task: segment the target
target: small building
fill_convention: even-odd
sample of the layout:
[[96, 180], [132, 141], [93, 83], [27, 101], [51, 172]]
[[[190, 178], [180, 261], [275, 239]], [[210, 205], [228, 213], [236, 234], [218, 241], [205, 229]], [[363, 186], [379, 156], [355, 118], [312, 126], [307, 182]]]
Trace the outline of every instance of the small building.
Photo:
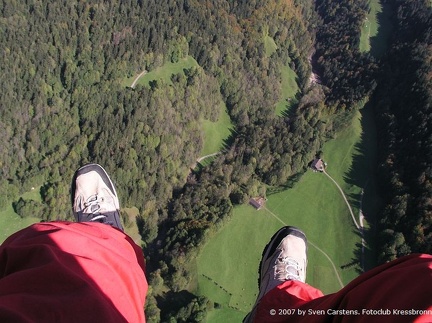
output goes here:
[[311, 167], [314, 171], [318, 171], [323, 172], [325, 167], [325, 164], [323, 160], [319, 158], [317, 158], [312, 162]]
[[256, 210], [260, 210], [264, 205], [266, 200], [264, 197], [254, 197], [249, 200], [249, 204], [253, 206]]

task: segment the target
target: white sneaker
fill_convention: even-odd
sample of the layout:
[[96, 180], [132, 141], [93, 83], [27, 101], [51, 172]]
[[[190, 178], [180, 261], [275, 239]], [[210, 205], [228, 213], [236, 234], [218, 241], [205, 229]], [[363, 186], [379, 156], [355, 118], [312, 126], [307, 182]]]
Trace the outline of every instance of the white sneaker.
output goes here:
[[111, 225], [123, 231], [123, 228], [121, 224], [119, 211], [120, 207], [115, 187], [105, 170], [99, 164], [87, 164], [76, 171], [72, 183], [72, 198], [73, 212], [77, 222], [99, 222]]
[[258, 284], [259, 288], [259, 295], [252, 311], [245, 318], [242, 322], [253, 322], [257, 306], [264, 295], [277, 286], [288, 280], [295, 280], [305, 282], [306, 277], [307, 257], [307, 240], [305, 234], [297, 228], [292, 226], [287, 226], [282, 228], [274, 234], [270, 241], [264, 249], [262, 259], [260, 264]]

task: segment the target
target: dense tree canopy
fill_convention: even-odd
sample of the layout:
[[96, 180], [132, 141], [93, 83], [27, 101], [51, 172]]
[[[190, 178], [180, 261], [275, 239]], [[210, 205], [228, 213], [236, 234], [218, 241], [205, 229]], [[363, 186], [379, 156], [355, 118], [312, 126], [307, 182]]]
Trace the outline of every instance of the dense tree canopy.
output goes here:
[[432, 66], [431, 62], [432, 54], [432, 14], [428, 1], [398, 1], [394, 8], [393, 22], [395, 29], [390, 49], [382, 67], [380, 86], [375, 95], [377, 110], [377, 119], [380, 124], [380, 177], [386, 206], [380, 216], [379, 228], [381, 241], [380, 260], [385, 261], [413, 252], [423, 252], [432, 253], [432, 174], [431, 170], [432, 160], [432, 130], [430, 126], [432, 122], [432, 84], [431, 80]]

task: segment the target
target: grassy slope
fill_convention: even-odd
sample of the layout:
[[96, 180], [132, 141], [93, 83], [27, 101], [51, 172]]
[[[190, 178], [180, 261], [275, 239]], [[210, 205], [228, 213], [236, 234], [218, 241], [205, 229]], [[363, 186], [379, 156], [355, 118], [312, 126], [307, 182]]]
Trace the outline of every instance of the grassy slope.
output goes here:
[[204, 146], [201, 155], [203, 156], [211, 154], [220, 151], [223, 145], [224, 140], [227, 139], [230, 134], [232, 127], [233, 127], [229, 116], [227, 112], [225, 104], [221, 103], [219, 118], [217, 122], [212, 122], [207, 120], [203, 120], [202, 122], [204, 134]]
[[[155, 80], [159, 80], [161, 79], [168, 83], [171, 83], [171, 75], [181, 73], [183, 73], [183, 70], [196, 66], [198, 66], [198, 64], [192, 56], [188, 56], [175, 63], [167, 62], [162, 66], [155, 69], [145, 74], [138, 80], [137, 85], [140, 84], [145, 86], [149, 86], [149, 82]], [[136, 76], [127, 79], [123, 83], [124, 85], [129, 86], [132, 84]]]
[[129, 224], [124, 228], [126, 233], [130, 236], [137, 245], [141, 245], [142, 241], [141, 240], [141, 236], [139, 233], [138, 227], [136, 222], [136, 218], [139, 213], [139, 211], [136, 207], [132, 207], [130, 208], [124, 208], [122, 209], [126, 212], [129, 217]]
[[381, 5], [379, 0], [370, 0], [369, 2], [370, 10], [363, 25], [361, 30], [360, 41], [360, 51], [366, 52], [370, 52], [370, 38], [377, 35], [379, 26], [378, 22], [377, 17], [378, 12], [381, 12]]
[[376, 57], [381, 57], [384, 53], [387, 47], [387, 43], [391, 32], [392, 27], [388, 16], [389, 8], [382, 4], [380, 0], [369, 0], [370, 12], [368, 14], [361, 30], [359, 50], [363, 52], [371, 52]]
[[31, 217], [23, 219], [16, 214], [13, 209], [11, 204], [9, 207], [4, 210], [0, 212], [0, 243], [3, 243], [5, 239], [14, 233], [32, 224], [40, 221], [40, 219]]
[[296, 73], [288, 66], [284, 66], [281, 70], [282, 83], [281, 81], [282, 88], [281, 90], [282, 96], [280, 100], [276, 106], [276, 114], [280, 116], [286, 110], [294, 103], [296, 95], [299, 89], [298, 85], [296, 81], [297, 77]]
[[[345, 284], [358, 275], [353, 268], [341, 270], [340, 266], [350, 263], [355, 257], [353, 253], [359, 240], [354, 232], [351, 218], [339, 192], [332, 182], [322, 174], [308, 171], [293, 188], [270, 196], [267, 203], [268, 210], [256, 211], [245, 205], [236, 208], [232, 219], [211, 240], [204, 248], [197, 262], [199, 282], [198, 292], [213, 299], [213, 295], [220, 295], [221, 286], [226, 292], [224, 297], [218, 296], [213, 300], [223, 304], [223, 310], [217, 310], [209, 314], [209, 322], [223, 322], [217, 313], [221, 313], [225, 317], [237, 309], [237, 313], [232, 315], [244, 315], [254, 303], [257, 292], [257, 270], [262, 251], [271, 236], [283, 224], [272, 215], [276, 215], [286, 224], [299, 226], [305, 231], [311, 241], [325, 251], [334, 263]], [[350, 177], [352, 173], [350, 168], [358, 157], [357, 145], [361, 140], [361, 130], [360, 113], [358, 113], [349, 127], [339, 134], [337, 138], [327, 143], [324, 148], [324, 158], [329, 163], [328, 171], [339, 183], [346, 193], [359, 196], [361, 189]], [[328, 260], [310, 244], [307, 281], [312, 285], [322, 289], [324, 293], [334, 292], [340, 288], [334, 272]], [[368, 170], [368, 165], [359, 165], [359, 175]], [[358, 215], [358, 202], [350, 204]], [[372, 149], [365, 154], [374, 154], [376, 150]], [[362, 121], [367, 121], [371, 119], [367, 117]], [[229, 303], [225, 300], [229, 296]]]
[[263, 38], [266, 55], [269, 57], [276, 51], [278, 47], [277, 46], [273, 38], [267, 35], [266, 34]]
[[[22, 218], [17, 214], [13, 211], [12, 204], [10, 206], [0, 212], [0, 243], [2, 243], [7, 237], [16, 232], [32, 224], [40, 221], [40, 219], [33, 217], [26, 218]], [[20, 196], [24, 199], [33, 200], [41, 202], [40, 187], [36, 187], [31, 191], [23, 194]]]
[[[280, 101], [276, 104], [276, 114], [280, 116], [290, 107], [299, 89], [296, 81], [297, 77], [296, 73], [288, 66], [283, 66], [281, 70], [281, 87], [282, 85], [281, 93], [281, 97]], [[263, 35], [263, 39], [266, 55], [268, 58], [276, 51], [278, 47], [273, 38], [267, 35]]]

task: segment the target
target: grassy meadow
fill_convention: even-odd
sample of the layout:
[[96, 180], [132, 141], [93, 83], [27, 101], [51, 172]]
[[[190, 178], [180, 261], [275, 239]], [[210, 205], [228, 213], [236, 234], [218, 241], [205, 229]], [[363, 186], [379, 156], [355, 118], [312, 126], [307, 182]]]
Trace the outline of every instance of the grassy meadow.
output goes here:
[[[281, 74], [281, 97], [279, 101], [276, 105], [276, 109], [275, 111], [276, 115], [280, 116], [291, 107], [292, 104], [295, 103], [295, 97], [299, 89], [297, 82], [297, 76], [295, 72], [288, 65], [282, 67], [280, 72]], [[263, 40], [266, 56], [269, 57], [276, 51], [278, 47], [273, 38], [264, 33]]]
[[277, 49], [278, 48], [273, 38], [266, 34], [266, 35], [263, 36], [263, 39], [266, 56], [270, 57]]
[[[182, 73], [184, 69], [188, 69], [192, 67], [200, 66], [198, 64], [192, 56], [188, 56], [181, 59], [175, 63], [168, 62], [161, 66], [151, 71], [146, 73], [138, 79], [136, 85], [140, 84], [144, 86], [149, 86], [150, 81], [158, 80], [162, 80], [171, 85], [171, 76], [175, 74]], [[132, 77], [128, 78], [122, 83], [126, 86], [131, 86], [131, 85], [137, 76]]]
[[363, 52], [369, 52], [376, 57], [381, 57], [384, 53], [387, 47], [387, 43], [391, 32], [392, 27], [389, 18], [389, 4], [382, 4], [382, 1], [378, 0], [369, 0], [369, 6], [370, 10], [361, 29], [359, 50]]
[[296, 102], [296, 95], [299, 89], [297, 82], [297, 76], [295, 72], [288, 66], [283, 66], [281, 70], [281, 79], [282, 77], [281, 84], [282, 88], [281, 89], [281, 93], [282, 95], [280, 101], [276, 105], [276, 114], [280, 116], [291, 107], [292, 104]]
[[40, 219], [31, 217], [26, 218], [22, 218], [17, 214], [16, 214], [13, 209], [11, 204], [10, 206], [0, 212], [0, 244], [4, 242], [4, 240], [12, 234], [32, 224], [40, 221]]
[[201, 156], [204, 156], [215, 153], [221, 150], [224, 142], [229, 136], [233, 127], [225, 105], [222, 101], [221, 103], [220, 110], [218, 121], [214, 122], [207, 120], [203, 120], [202, 125], [204, 133], [204, 146], [202, 150]]
[[[327, 293], [336, 292], [341, 286], [340, 279], [343, 286], [357, 276], [356, 265], [345, 269], [340, 268], [357, 260], [355, 252], [360, 242], [347, 207], [338, 189], [324, 174], [307, 171], [292, 189], [285, 190], [268, 196], [266, 208], [258, 211], [247, 205], [236, 207], [232, 219], [217, 233], [210, 239], [197, 260], [198, 284], [198, 293], [205, 295], [215, 302], [220, 304], [220, 308], [208, 314], [208, 322], [238, 321], [250, 310], [256, 299], [257, 289], [258, 267], [262, 251], [272, 235], [283, 225], [294, 225], [304, 230], [310, 242], [308, 255], [309, 263], [307, 273], [307, 282]], [[350, 125], [324, 146], [323, 157], [328, 164], [327, 171], [341, 186], [351, 203], [354, 213], [358, 215], [359, 197], [366, 178], [372, 176], [369, 163], [364, 161], [374, 158], [375, 151], [374, 145], [374, 126], [370, 109], [365, 109], [355, 115]]]
[[[40, 221], [40, 219], [33, 217], [22, 218], [17, 214], [15, 212], [11, 204], [5, 209], [0, 212], [0, 244], [4, 242], [4, 240], [12, 234], [32, 224]], [[40, 191], [40, 187], [35, 187], [34, 189], [21, 195], [22, 198], [28, 200], [34, 200], [40, 202], [41, 200]]]

